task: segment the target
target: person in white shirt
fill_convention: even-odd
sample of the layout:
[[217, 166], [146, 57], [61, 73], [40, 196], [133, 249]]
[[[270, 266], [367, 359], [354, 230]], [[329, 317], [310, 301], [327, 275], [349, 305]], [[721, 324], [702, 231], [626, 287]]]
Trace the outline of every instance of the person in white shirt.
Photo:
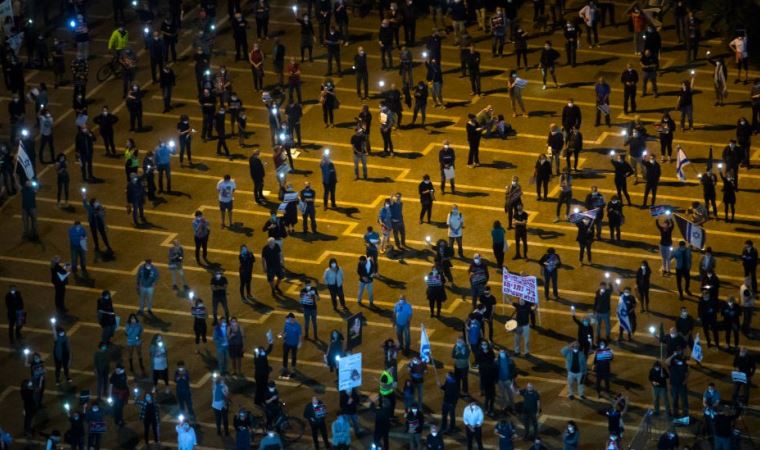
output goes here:
[[483, 450], [482, 439], [482, 427], [484, 420], [484, 416], [482, 408], [475, 402], [471, 402], [468, 406], [465, 407], [463, 414], [463, 422], [466, 428], [467, 442], [467, 446], [468, 450], [472, 449], [473, 438], [476, 441], [478, 450]]
[[228, 173], [224, 178], [225, 179], [218, 181], [217, 188], [221, 218], [221, 227], [225, 228], [225, 211], [228, 211], [229, 227], [233, 227], [233, 195], [236, 188], [236, 184], [234, 180], [233, 181]]
[[583, 20], [586, 26], [587, 41], [590, 49], [593, 45], [599, 47], [598, 30], [599, 10], [593, 0], [592, 0], [579, 11], [579, 15]]
[[745, 74], [744, 84], [748, 83], [748, 74], [749, 62], [747, 42], [747, 38], [743, 35], [739, 35], [733, 40], [729, 44], [730, 49], [735, 53], [735, 58], [737, 65], [737, 79], [734, 81], [738, 83], [741, 79], [741, 74], [742, 68], [744, 68]]
[[460, 257], [463, 257], [462, 239], [464, 222], [462, 213], [458, 210], [458, 206], [455, 204], [447, 217], [448, 233], [448, 237], [449, 247], [453, 247], [454, 242], [456, 241], [458, 248], [458, 253]]
[[184, 421], [176, 426], [177, 435], [177, 450], [193, 450], [197, 446], [197, 442], [195, 430], [191, 427], [189, 423]]

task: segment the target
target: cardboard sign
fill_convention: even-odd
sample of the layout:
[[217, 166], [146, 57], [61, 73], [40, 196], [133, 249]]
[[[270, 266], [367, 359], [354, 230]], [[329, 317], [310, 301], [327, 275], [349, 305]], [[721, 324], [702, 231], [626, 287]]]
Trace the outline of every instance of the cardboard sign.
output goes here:
[[535, 276], [529, 276], [523, 277], [509, 273], [508, 271], [504, 270], [503, 273], [503, 294], [513, 296], [524, 300], [531, 303], [538, 304], [539, 300], [537, 285], [537, 280]]
[[360, 387], [362, 383], [362, 353], [357, 353], [342, 357], [338, 362], [338, 367], [339, 383], [338, 387], [340, 391], [348, 391], [355, 387]]

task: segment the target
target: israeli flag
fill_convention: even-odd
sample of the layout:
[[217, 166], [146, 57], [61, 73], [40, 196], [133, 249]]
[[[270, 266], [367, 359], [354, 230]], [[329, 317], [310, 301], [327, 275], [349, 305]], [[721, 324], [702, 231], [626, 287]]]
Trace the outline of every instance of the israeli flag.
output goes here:
[[620, 325], [621, 328], [628, 333], [632, 332], [631, 326], [630, 319], [626, 305], [621, 296], [619, 299], [617, 309], [617, 314]]
[[20, 140], [18, 149], [16, 157], [17, 162], [23, 169], [27, 179], [31, 180], [35, 178], [34, 169], [32, 163], [27, 154], [24, 146], [23, 141]]
[[703, 356], [703, 352], [699, 335], [698, 333], [695, 337], [691, 353], [691, 358], [696, 361], [701, 363]]
[[679, 148], [677, 155], [677, 160], [676, 173], [679, 180], [683, 181], [687, 180], [684, 172], [684, 167], [690, 163], [688, 158], [682, 148]]
[[421, 327], [420, 348], [420, 356], [421, 360], [427, 364], [430, 364], [432, 361], [431, 347], [428, 335], [427, 336], [426, 330], [424, 326]]

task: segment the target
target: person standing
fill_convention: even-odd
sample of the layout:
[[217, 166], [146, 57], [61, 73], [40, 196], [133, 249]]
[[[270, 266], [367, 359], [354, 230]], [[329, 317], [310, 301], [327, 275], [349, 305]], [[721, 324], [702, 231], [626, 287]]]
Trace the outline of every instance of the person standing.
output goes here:
[[642, 97], [647, 97], [647, 85], [651, 81], [653, 92], [656, 99], [658, 97], [657, 80], [657, 69], [659, 65], [659, 59], [657, 55], [654, 55], [650, 49], [645, 49], [640, 59], [640, 64], [642, 72]]
[[264, 164], [261, 160], [259, 150], [255, 150], [249, 159], [249, 167], [250, 175], [252, 179], [254, 187], [254, 199], [257, 204], [266, 204], [266, 199], [263, 193], [265, 173], [265, 169]]
[[340, 54], [340, 49], [344, 36], [337, 30], [335, 26], [331, 25], [325, 34], [323, 44], [327, 50], [327, 58], [328, 70], [326, 76], [333, 76], [333, 60], [337, 63], [337, 77], [342, 77]]
[[688, 366], [686, 358], [683, 354], [683, 350], [678, 349], [664, 361], [669, 367], [669, 371], [671, 383], [671, 394], [673, 405], [672, 413], [675, 418], [687, 417], [689, 408], [688, 403], [688, 390], [687, 386], [688, 372]]
[[549, 301], [549, 291], [550, 285], [553, 285], [553, 293], [555, 300], [559, 300], [558, 291], [558, 270], [562, 265], [561, 259], [554, 248], [552, 247], [547, 249], [547, 253], [542, 256], [538, 262], [542, 270], [544, 285], [544, 295], [546, 300]]
[[650, 191], [652, 195], [652, 201], [651, 206], [655, 206], [657, 190], [661, 173], [661, 169], [659, 163], [658, 163], [654, 154], [649, 154], [643, 164], [645, 171], [645, 187], [644, 198], [642, 206], [646, 207]]
[[471, 88], [471, 96], [481, 96], [481, 85], [480, 62], [480, 54], [477, 50], [476, 52], [474, 44], [470, 44], [469, 49], [469, 53], [467, 54], [466, 65], [467, 65]]
[[597, 348], [594, 353], [593, 367], [594, 369], [596, 381], [595, 386], [597, 393], [597, 397], [601, 396], [602, 383], [604, 385], [604, 389], [609, 395], [610, 392], [611, 363], [614, 357], [612, 349], [608, 348], [606, 339], [599, 339]]
[[[422, 224], [424, 216], [427, 215], [427, 221], [429, 225], [431, 222], [431, 216], [434, 199], [434, 193], [435, 191], [429, 175], [425, 174], [423, 177], [423, 181], [418, 185], [418, 191], [420, 198], [421, 209], [420, 214], [419, 223]], [[460, 246], [461, 244], [461, 236], [460, 238]]]
[[324, 190], [323, 201], [323, 209], [326, 210], [328, 203], [328, 195], [330, 199], [331, 206], [334, 210], [336, 207], [335, 196], [337, 181], [337, 172], [335, 166], [330, 157], [329, 152], [324, 152], [320, 162], [320, 166], [322, 177], [322, 182]]
[[493, 224], [491, 231], [492, 247], [495, 259], [497, 270], [497, 272], [502, 272], [504, 265], [504, 260], [505, 254], [508, 249], [508, 242], [506, 239], [506, 231], [499, 220], [495, 220]]
[[565, 46], [567, 57], [567, 64], [574, 68], [576, 67], [577, 57], [577, 50], [580, 44], [579, 40], [580, 34], [580, 30], [576, 28], [575, 22], [568, 20], [563, 32], [566, 41]]
[[223, 377], [219, 376], [214, 376], [211, 386], [211, 406], [215, 416], [216, 430], [218, 436], [222, 436], [222, 424], [224, 427], [224, 435], [229, 437], [229, 412], [230, 394], [229, 389], [225, 382]]
[[[532, 383], [527, 383], [525, 388], [517, 390], [514, 385], [512, 389], [523, 397], [523, 404], [522, 417], [525, 429], [524, 440], [533, 440], [538, 434], [538, 417], [541, 412], [541, 407], [540, 394], [534, 387]], [[533, 430], [532, 435], [530, 431], [531, 427]]]
[[454, 204], [451, 211], [448, 213], [446, 222], [448, 229], [448, 245], [453, 248], [454, 242], [456, 242], [458, 247], [458, 254], [460, 258], [464, 257], [462, 242], [464, 222], [462, 213], [459, 211], [458, 206]]
[[[537, 200], [541, 201], [541, 194], [542, 188], [544, 193], [544, 200], [548, 200], [548, 185], [552, 175], [552, 162], [548, 160], [546, 154], [540, 153], [534, 167], [534, 175], [537, 193]], [[561, 150], [557, 152], [556, 158], [559, 171], [559, 153]], [[554, 155], [552, 155], [552, 156], [554, 160]], [[557, 132], [557, 134], [562, 135]]]
[[[672, 252], [671, 259], [675, 259], [676, 263], [676, 281], [679, 294], [679, 298], [682, 302], [684, 298], [683, 294], [684, 290], [689, 297], [693, 295], [690, 290], [690, 272], [692, 264], [692, 256], [691, 249], [687, 246], [685, 241], [681, 240], [678, 244], [678, 248]], [[684, 283], [682, 287], [682, 279]]]
[[147, 311], [149, 315], [152, 315], [152, 307], [154, 291], [159, 277], [159, 272], [153, 264], [151, 259], [146, 259], [142, 265], [139, 268], [136, 275], [136, 283], [138, 294], [138, 302], [139, 306], [138, 315], [142, 315], [145, 308], [147, 307]]
[[118, 117], [110, 112], [108, 106], [103, 106], [101, 113], [93, 119], [94, 123], [99, 126], [99, 134], [103, 140], [103, 144], [105, 147], [106, 155], [111, 156], [117, 156], [114, 138], [114, 125], [119, 121]]
[[279, 337], [283, 339], [283, 363], [282, 376], [287, 379], [290, 378], [290, 373], [288, 370], [288, 356], [291, 355], [291, 365], [294, 372], [296, 371], [297, 357], [297, 352], [302, 343], [301, 334], [301, 325], [297, 322], [293, 313], [289, 313], [286, 318], [283, 330], [280, 334]]
[[343, 288], [344, 273], [342, 268], [338, 266], [337, 260], [334, 257], [329, 260], [328, 266], [325, 270], [323, 276], [323, 281], [327, 286], [330, 294], [332, 305], [334, 310], [337, 310], [337, 301], [340, 300], [341, 307], [345, 310], [346, 309], [345, 298]]
[[[521, 201], [516, 207], [514, 216], [515, 242], [515, 248], [516, 252], [512, 259], [518, 259], [523, 258], [528, 260], [527, 251], [528, 251], [527, 234], [528, 213], [524, 211]], [[522, 241], [523, 255], [520, 254], [520, 242]]]
[[482, 408], [475, 402], [472, 402], [465, 407], [462, 418], [466, 429], [467, 445], [468, 450], [473, 449], [473, 441], [475, 441], [478, 450], [483, 450], [482, 437], [482, 427], [484, 420], [484, 416]]
[[599, 340], [601, 340], [601, 336], [600, 331], [602, 322], [605, 322], [605, 339], [609, 341], [610, 337], [611, 326], [610, 319], [610, 302], [612, 291], [610, 284], [603, 281], [599, 284], [599, 289], [596, 291], [593, 309], [597, 324], [596, 329], [596, 334]]
[[249, 250], [245, 244], [242, 244], [238, 255], [239, 263], [239, 269], [240, 287], [239, 291], [241, 299], [244, 302], [253, 299], [251, 292], [251, 283], [253, 275], [253, 267], [255, 260], [254, 254]]
[[609, 129], [610, 125], [610, 100], [609, 100], [611, 89], [609, 85], [603, 77], [600, 76], [595, 86], [596, 102], [596, 114], [595, 125], [596, 127], [600, 126], [601, 115], [604, 114], [606, 124]]
[[316, 342], [320, 342], [317, 330], [317, 304], [319, 300], [319, 296], [317, 290], [312, 287], [310, 279], [306, 279], [304, 288], [302, 288], [299, 295], [300, 303], [303, 309], [305, 339], [309, 340], [309, 324], [312, 324], [314, 339]]
[[505, 199], [505, 211], [508, 217], [508, 230], [513, 229], [513, 217], [516, 213], [518, 205], [522, 206], [522, 190], [517, 176], [513, 176], [510, 184], [506, 186]]
[[447, 298], [445, 288], [445, 277], [441, 274], [439, 272], [436, 266], [434, 265], [431, 271], [425, 277], [426, 291], [426, 295], [429, 302], [430, 312], [430, 318], [436, 317], [436, 309], [437, 311], [437, 316], [440, 317], [441, 305]]
[[392, 318], [397, 338], [399, 344], [399, 348], [402, 348], [405, 355], [409, 355], [410, 345], [410, 330], [413, 311], [412, 307], [406, 300], [405, 296], [401, 295], [398, 301], [394, 306]]
[[620, 80], [624, 88], [624, 113], [628, 115], [629, 111], [636, 114], [636, 102], [637, 84], [639, 80], [639, 73], [634, 69], [630, 63], [628, 63], [625, 70], [622, 72]]
[[583, 378], [586, 374], [587, 369], [586, 364], [587, 359], [585, 354], [581, 353], [579, 343], [576, 341], [562, 348], [560, 352], [565, 359], [565, 363], [567, 372], [567, 384], [568, 398], [574, 401], [574, 386], [577, 386], [578, 393], [581, 399], [585, 399]]
[[749, 284], [751, 288], [751, 292], [757, 297], [758, 290], [757, 289], [757, 277], [758, 255], [758, 251], [754, 246], [752, 240], [746, 240], [740, 256], [742, 261], [744, 276], [745, 280], [749, 279]]
[[723, 327], [726, 331], [726, 340], [727, 350], [732, 353], [730, 340], [732, 333], [734, 338], [734, 346], [737, 351], [739, 347], [739, 332], [742, 313], [742, 307], [736, 303], [736, 299], [732, 296], [729, 296], [727, 302], [722, 305], [721, 313], [724, 322]]
[[476, 116], [470, 113], [468, 116], [468, 121], [466, 125], [466, 133], [469, 150], [468, 155], [468, 161], [467, 165], [471, 168], [480, 166], [479, 157], [479, 150], [480, 142], [482, 137], [483, 129], [476, 120]]
[[87, 233], [80, 221], [75, 221], [68, 231], [69, 240], [71, 255], [71, 270], [74, 275], [77, 276], [77, 263], [82, 271], [83, 276], [88, 277], [86, 266], [87, 246]]
[[[14, 344], [15, 340], [22, 340], [21, 330], [25, 323], [26, 311], [25, 313], [23, 299], [21, 293], [17, 289], [15, 285], [10, 285], [9, 290], [5, 297], [5, 302], [8, 321], [8, 334], [10, 344]], [[59, 370], [60, 371], [58, 363], [56, 363], [57, 370], [56, 373], [56, 379], [58, 383]], [[66, 369], [68, 379], [68, 366]], [[54, 336], [58, 335], [54, 330]]]
[[[267, 240], [267, 244], [263, 247], [261, 257], [264, 272], [266, 273], [267, 280], [270, 286], [272, 295], [282, 294], [279, 285], [284, 274], [282, 246], [277, 244], [275, 237], [270, 236]], [[280, 230], [281, 234], [285, 230]]]
[[470, 284], [473, 305], [474, 307], [488, 283], [489, 277], [488, 267], [485, 261], [483, 261], [479, 253], [474, 253], [472, 261], [467, 270]]
[[555, 88], [559, 89], [559, 85], [557, 81], [555, 72], [556, 70], [556, 61], [560, 59], [560, 54], [552, 46], [552, 42], [547, 40], [545, 43], [540, 55], [539, 61], [539, 65], [541, 72], [543, 85], [542, 89], [545, 90], [547, 89], [546, 85], [547, 73], [551, 75]]
[[680, 112], [680, 122], [682, 131], [686, 131], [685, 123], [688, 118], [689, 128], [693, 132], [693, 90], [695, 79], [695, 75], [691, 75], [690, 80], [682, 82], [677, 102], [677, 108]]
[[86, 182], [94, 180], [93, 169], [94, 146], [95, 138], [91, 131], [86, 126], [82, 126], [76, 135], [75, 140], [75, 144], [78, 160], [81, 166], [81, 173], [82, 181]]
[[513, 315], [517, 323], [517, 328], [515, 329], [514, 342], [514, 353], [516, 357], [520, 355], [520, 346], [522, 341], [523, 353], [526, 358], [529, 356], [530, 332], [530, 321], [534, 308], [533, 304], [527, 302], [521, 298], [516, 302], [511, 302], [514, 309]]
[[689, 63], [696, 61], [699, 48], [699, 42], [701, 38], [700, 25], [701, 21], [695, 17], [693, 9], [689, 9], [687, 14], [686, 25], [686, 48], [687, 54], [686, 61]]
[[598, 29], [599, 13], [598, 8], [593, 0], [589, 0], [587, 4], [579, 10], [579, 16], [583, 21], [585, 25], [587, 40], [590, 49], [594, 46], [599, 47]]
[[51, 280], [55, 292], [54, 296], [55, 302], [56, 314], [59, 316], [64, 316], [68, 311], [65, 305], [65, 300], [66, 286], [68, 283], [68, 278], [72, 273], [69, 264], [61, 264], [61, 257], [56, 255], [52, 258], [50, 266]]

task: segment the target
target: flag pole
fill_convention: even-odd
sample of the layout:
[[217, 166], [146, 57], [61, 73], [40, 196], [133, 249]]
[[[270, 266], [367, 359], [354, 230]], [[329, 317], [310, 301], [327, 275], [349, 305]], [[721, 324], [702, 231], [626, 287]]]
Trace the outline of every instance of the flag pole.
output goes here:
[[[431, 364], [433, 367], [433, 369], [437, 385], [440, 386], [440, 382], [438, 373], [434, 357], [432, 355], [432, 347], [431, 345], [430, 352], [430, 358]], [[429, 340], [429, 335], [427, 335], [425, 324], [421, 322], [421, 330], [425, 333], [428, 338], [428, 342]]]

